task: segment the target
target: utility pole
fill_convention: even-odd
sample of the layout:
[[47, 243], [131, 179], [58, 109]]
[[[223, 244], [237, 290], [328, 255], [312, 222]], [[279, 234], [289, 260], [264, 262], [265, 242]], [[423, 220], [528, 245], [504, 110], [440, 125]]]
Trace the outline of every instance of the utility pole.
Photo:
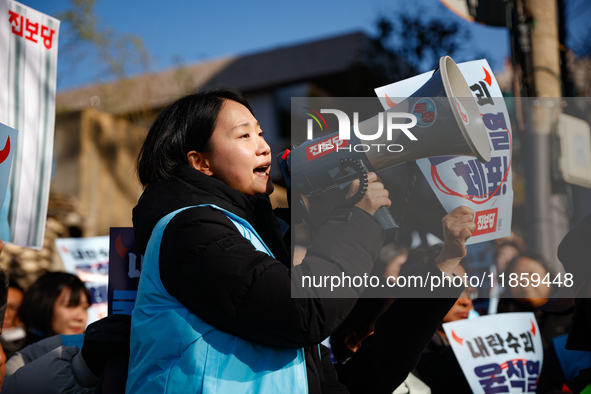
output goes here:
[[569, 230], [569, 221], [565, 192], [565, 182], [552, 180], [553, 159], [551, 143], [556, 131], [556, 125], [562, 110], [563, 85], [561, 75], [560, 49], [558, 23], [557, 1], [564, 5], [562, 0], [440, 0], [455, 12], [482, 23], [493, 26], [504, 26], [509, 28], [511, 36], [511, 48], [514, 77], [515, 106], [517, 114], [517, 128], [523, 135], [524, 146], [526, 189], [526, 243], [530, 249], [542, 255], [549, 263], [551, 273], [563, 272], [562, 266], [557, 258], [558, 245]]
[[532, 23], [531, 32], [531, 57], [533, 65], [533, 78], [535, 86], [535, 98], [529, 98], [530, 105], [525, 104], [529, 109], [526, 119], [526, 148], [527, 160], [526, 179], [527, 221], [528, 225], [526, 239], [530, 248], [544, 256], [550, 262], [550, 270], [556, 273], [563, 270], [556, 256], [558, 245], [569, 229], [566, 198], [563, 190], [564, 182], [552, 182], [552, 168], [551, 139], [559, 116], [562, 111], [562, 83], [560, 75], [560, 59], [557, 11], [557, 0], [525, 0], [526, 9], [530, 14]]

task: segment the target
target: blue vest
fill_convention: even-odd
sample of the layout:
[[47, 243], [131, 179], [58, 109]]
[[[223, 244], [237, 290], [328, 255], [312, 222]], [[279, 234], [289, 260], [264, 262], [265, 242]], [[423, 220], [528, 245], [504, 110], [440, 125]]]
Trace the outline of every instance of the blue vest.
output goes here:
[[[146, 250], [138, 291], [138, 295], [132, 315], [131, 352], [126, 393], [218, 393], [222, 394], [257, 393], [278, 393], [283, 392], [308, 393], [304, 350], [274, 348], [253, 343], [216, 329], [192, 313], [166, 291], [161, 281], [159, 273], [159, 258], [162, 236], [167, 225], [176, 214], [191, 207], [186, 207], [173, 212], [162, 218], [154, 228]], [[273, 256], [258, 234], [247, 221], [214, 205], [198, 205], [213, 207], [223, 212], [243, 236], [251, 242], [256, 249]]]
[[565, 349], [566, 343], [568, 338], [568, 334], [559, 336], [552, 339], [557, 357], [561, 366], [566, 382], [568, 382], [577, 376], [580, 370], [586, 369], [591, 367], [591, 352], [585, 351], [569, 350]]

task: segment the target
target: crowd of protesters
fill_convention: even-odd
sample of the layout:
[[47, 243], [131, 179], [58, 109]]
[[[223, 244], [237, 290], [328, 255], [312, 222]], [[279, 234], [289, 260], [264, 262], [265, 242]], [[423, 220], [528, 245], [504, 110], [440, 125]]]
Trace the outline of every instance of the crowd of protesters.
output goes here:
[[[293, 279], [307, 274], [340, 275], [378, 274], [384, 281], [396, 280], [397, 276], [434, 275], [451, 279], [467, 273], [465, 244], [475, 228], [473, 210], [459, 206], [443, 218], [443, 243], [415, 248], [389, 243], [384, 246], [384, 231], [372, 219], [378, 207], [389, 206], [388, 192], [375, 173], [367, 173], [367, 187], [357, 204], [332, 211], [306, 248], [298, 248], [295, 266], [290, 253], [289, 214], [271, 209], [268, 195], [273, 188], [269, 174], [272, 154], [249, 104], [238, 91], [221, 89], [185, 96], [162, 111], [150, 129], [138, 160], [138, 173], [145, 190], [133, 214], [134, 226], [139, 249], [145, 257], [133, 316], [113, 315], [86, 326], [91, 297], [84, 284], [74, 275], [59, 272], [45, 273], [26, 291], [0, 273], [0, 304], [4, 318], [0, 340], [6, 356], [0, 350], [0, 375], [3, 393], [210, 393], [282, 393], [467, 393], [472, 392], [441, 324], [479, 317], [472, 305], [479, 292], [466, 283], [459, 287], [437, 288], [428, 298], [393, 292], [369, 298], [359, 298], [363, 289], [345, 289], [341, 298], [325, 298], [320, 295], [292, 298]], [[567, 382], [574, 393], [582, 391], [591, 380], [591, 353], [587, 356], [588, 366], [563, 350], [558, 340], [567, 341], [567, 348], [591, 352], [591, 310], [587, 301], [589, 271], [582, 271], [573, 289], [580, 297], [569, 304], [552, 298], [558, 289], [549, 286], [507, 288], [507, 294], [492, 294], [490, 305], [479, 313], [533, 312], [542, 335], [545, 358], [537, 388], [542, 393], [564, 392]], [[522, 239], [514, 236], [496, 242], [491, 279], [503, 273], [537, 273], [542, 277], [549, 271], [543, 258], [528, 250]], [[590, 256], [591, 215], [569, 233], [557, 252], [562, 263], [572, 269]], [[354, 181], [347, 196], [354, 196], [362, 183]], [[571, 363], [585, 371], [572, 374]]]

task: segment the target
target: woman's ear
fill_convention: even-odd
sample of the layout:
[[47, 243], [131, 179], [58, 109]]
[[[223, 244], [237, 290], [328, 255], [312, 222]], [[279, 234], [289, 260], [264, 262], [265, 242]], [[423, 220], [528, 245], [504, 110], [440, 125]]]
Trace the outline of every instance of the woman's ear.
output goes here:
[[206, 154], [199, 152], [193, 151], [187, 152], [187, 157], [190, 164], [193, 168], [209, 176], [213, 175], [208, 158], [207, 158]]

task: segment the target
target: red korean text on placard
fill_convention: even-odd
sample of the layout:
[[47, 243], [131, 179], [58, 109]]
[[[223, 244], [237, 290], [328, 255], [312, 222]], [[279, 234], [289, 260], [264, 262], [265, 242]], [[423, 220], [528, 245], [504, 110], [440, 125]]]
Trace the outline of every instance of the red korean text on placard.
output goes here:
[[12, 33], [21, 37], [23, 36], [23, 29], [24, 21], [23, 23], [24, 18], [18, 14], [14, 12], [9, 10], [9, 23], [11, 24], [12, 32]]
[[27, 17], [26, 22], [26, 30], [27, 32], [25, 38], [33, 42], [37, 43], [37, 39], [36, 37], [39, 33], [39, 23], [32, 23]]
[[20, 37], [24, 37], [28, 40], [34, 43], [38, 43], [38, 36], [40, 35], [43, 40], [43, 44], [47, 49], [51, 49], [52, 47], [55, 30], [39, 23], [36, 23], [27, 18], [26, 19], [21, 15], [13, 11], [9, 10], [9, 21], [12, 33]]
[[47, 49], [51, 49], [53, 37], [56, 31], [45, 26], [42, 26], [41, 31], [41, 36], [42, 36], [44, 40], [44, 44]]
[[480, 235], [495, 232], [497, 228], [498, 207], [493, 209], [476, 212], [475, 219], [476, 228], [472, 235]]

